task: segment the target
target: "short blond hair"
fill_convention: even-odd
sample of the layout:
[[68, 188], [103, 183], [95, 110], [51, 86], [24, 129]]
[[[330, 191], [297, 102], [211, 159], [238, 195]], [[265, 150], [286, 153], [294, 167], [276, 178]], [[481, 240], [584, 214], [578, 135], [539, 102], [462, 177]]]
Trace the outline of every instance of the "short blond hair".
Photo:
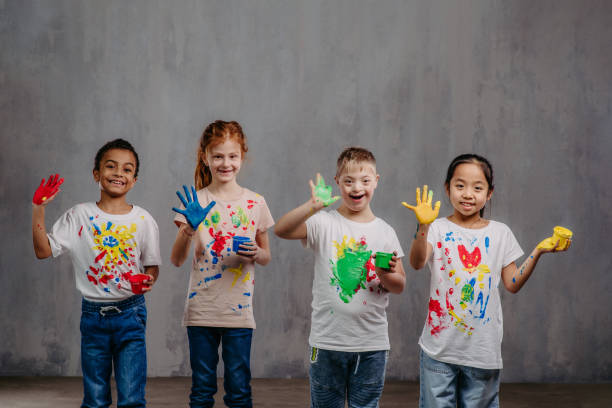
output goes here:
[[352, 146], [344, 149], [338, 158], [337, 163], [337, 168], [336, 177], [338, 177], [347, 166], [352, 163], [355, 164], [365, 162], [371, 164], [376, 168], [376, 160], [372, 152], [364, 148], [356, 146]]

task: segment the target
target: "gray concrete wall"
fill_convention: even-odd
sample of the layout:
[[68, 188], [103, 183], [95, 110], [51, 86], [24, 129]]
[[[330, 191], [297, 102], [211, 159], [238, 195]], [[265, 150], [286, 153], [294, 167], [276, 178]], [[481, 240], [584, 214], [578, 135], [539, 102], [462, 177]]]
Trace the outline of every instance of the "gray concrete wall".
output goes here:
[[[99, 197], [91, 175], [94, 152], [106, 141], [121, 136], [133, 142], [142, 158], [141, 179], [128, 197], [149, 210], [159, 223], [164, 264], [157, 287], [148, 297], [148, 347], [150, 376], [190, 375], [186, 334], [180, 323], [186, 291], [189, 261], [181, 269], [170, 266], [169, 253], [175, 234], [170, 208], [176, 204], [175, 189], [192, 180], [197, 139], [204, 125], [216, 119], [239, 120], [248, 137], [251, 151], [238, 181], [265, 196], [276, 219], [308, 198], [308, 181], [318, 170], [331, 179], [340, 148], [358, 143], [374, 150], [382, 180], [373, 203], [374, 212], [394, 225], [406, 251], [415, 227], [414, 217], [399, 202], [413, 199], [415, 187], [427, 182], [439, 195], [447, 165], [456, 154], [472, 151], [488, 156], [495, 167], [496, 187], [490, 217], [508, 223], [527, 252], [558, 224], [572, 228], [576, 237], [570, 253], [544, 257], [526, 287], [518, 295], [502, 294], [505, 322], [503, 381], [612, 381], [612, 263], [606, 249], [612, 225], [612, 191], [610, 182], [612, 143], [612, 3], [605, 1], [380, 1], [358, 0], [293, 2], [287, 1], [57, 1], [1, 0], [0, 5], [0, 114], [2, 148], [0, 152], [0, 289], [0, 375], [79, 375], [79, 301], [68, 257], [36, 261], [31, 244], [30, 199], [41, 178], [57, 171], [66, 178], [61, 195], [48, 207], [48, 226], [71, 205]], [[254, 340], [252, 364], [254, 377], [305, 377], [313, 256], [297, 243], [271, 238], [273, 260], [266, 268], [258, 268], [255, 313], [258, 325]], [[401, 296], [393, 296], [388, 311], [392, 348], [388, 378], [415, 380], [418, 374], [417, 340], [425, 318], [429, 272], [408, 270], [407, 289]], [[445, 200], [440, 214], [448, 214], [452, 208]]]

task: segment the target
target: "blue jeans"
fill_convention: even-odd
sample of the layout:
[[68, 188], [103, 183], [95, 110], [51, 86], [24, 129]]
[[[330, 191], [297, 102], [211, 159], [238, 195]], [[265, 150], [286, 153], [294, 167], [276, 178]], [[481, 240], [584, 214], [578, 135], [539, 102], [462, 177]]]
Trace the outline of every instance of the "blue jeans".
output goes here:
[[83, 299], [80, 327], [81, 335], [81, 360], [83, 376], [84, 394], [82, 408], [110, 407], [111, 401], [110, 377], [114, 365], [118, 399], [117, 407], [146, 407], [145, 393], [147, 362], [145, 336], [147, 314], [144, 295], [136, 295], [122, 301], [109, 303], [91, 302]]
[[332, 351], [315, 348], [311, 348], [310, 359], [310, 372], [311, 408], [344, 408], [346, 399], [349, 408], [372, 408], [377, 407], [383, 390], [388, 351], [352, 352]]
[[224, 386], [225, 390], [224, 401], [228, 407], [252, 407], [251, 390], [250, 354], [253, 329], [247, 328], [233, 328], [211, 327], [187, 326], [189, 340], [190, 360], [192, 371], [192, 387], [190, 397], [190, 407], [213, 407], [214, 403], [213, 397], [217, 390], [217, 366], [219, 358], [218, 349], [222, 343], [222, 356], [224, 363]]
[[421, 348], [420, 355], [420, 398], [419, 407], [426, 408], [458, 407], [460, 408], [485, 407], [498, 408], [499, 404], [498, 397], [499, 393], [500, 375], [501, 369], [484, 369], [441, 362], [430, 358]]

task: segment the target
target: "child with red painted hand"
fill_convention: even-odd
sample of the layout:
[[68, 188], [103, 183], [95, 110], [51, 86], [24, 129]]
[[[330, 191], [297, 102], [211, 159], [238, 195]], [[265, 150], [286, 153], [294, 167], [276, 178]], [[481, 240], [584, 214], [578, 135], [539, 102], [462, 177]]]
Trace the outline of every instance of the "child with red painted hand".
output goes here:
[[[62, 215], [47, 234], [45, 226], [45, 208], [56, 196], [63, 179], [51, 175], [47, 183], [42, 182], [34, 195], [32, 221], [33, 242], [36, 256], [41, 259], [68, 253], [72, 259], [77, 289], [82, 293], [81, 340], [81, 359], [84, 388], [83, 407], [108, 407], [111, 403], [110, 378], [114, 367], [118, 398], [117, 406], [145, 407], [146, 363], [145, 329], [147, 314], [143, 293], [151, 290], [151, 285], [156, 281], [161, 263], [158, 226], [147, 211], [126, 201], [126, 195], [136, 183], [139, 169], [138, 155], [130, 143], [119, 138], [102, 146], [95, 156], [93, 176], [100, 187], [100, 201], [77, 204]], [[146, 274], [142, 289], [133, 291], [129, 279], [140, 273]]]
[[[331, 187], [326, 185], [317, 173], [317, 185], [310, 181], [311, 199], [284, 215], [276, 224], [275, 233], [284, 239], [300, 239], [305, 246], [314, 250], [315, 258], [310, 345], [310, 371], [311, 407], [343, 408], [347, 401], [349, 407], [377, 407], [384, 385], [385, 371], [389, 348], [388, 328], [385, 310], [389, 301], [388, 292], [399, 294], [405, 287], [405, 275], [401, 260], [403, 252], [393, 228], [373, 213], [370, 204], [379, 179], [374, 156], [370, 151], [359, 147], [351, 147], [344, 150], [338, 158], [335, 180], [341, 192], [342, 202], [338, 210], [319, 211], [341, 198], [331, 196]], [[374, 266], [376, 251], [393, 253], [388, 270]]]
[[[188, 333], [192, 374], [191, 407], [213, 407], [217, 385], [218, 348], [221, 342], [223, 359], [225, 366], [225, 404], [234, 407], [252, 407], [250, 380], [250, 356], [252, 336], [255, 325], [252, 303], [254, 291], [254, 264], [265, 265], [270, 261], [268, 230], [274, 223], [264, 197], [239, 185], [236, 180], [247, 151], [246, 138], [238, 122], [227, 122], [218, 120], [207, 126], [200, 138], [195, 175], [196, 192], [190, 197], [186, 187], [186, 201], [179, 195], [185, 209], [174, 209], [177, 214], [174, 219], [178, 232], [171, 252], [171, 262], [178, 267], [187, 259], [192, 240], [194, 249], [190, 280], [183, 321]], [[207, 205], [204, 210], [190, 211], [200, 205]], [[241, 237], [249, 242], [237, 241]]]
[[473, 154], [463, 154], [454, 159], [449, 166], [444, 185], [454, 211], [446, 218], [436, 219], [440, 205], [439, 201], [432, 208], [432, 194], [425, 185], [422, 198], [417, 188], [417, 206], [403, 204], [414, 211], [419, 223], [410, 251], [410, 264], [417, 270], [428, 264], [431, 272], [429, 311], [420, 339], [420, 407], [497, 407], [501, 367], [502, 312], [498, 287], [501, 282], [510, 293], [518, 292], [533, 272], [541, 253], [567, 250], [569, 246], [559, 247], [559, 242], [547, 249], [538, 245], [518, 269], [515, 262], [523, 253], [511, 230], [502, 223], [482, 218], [485, 205], [493, 194], [493, 171], [489, 162], [483, 157]]

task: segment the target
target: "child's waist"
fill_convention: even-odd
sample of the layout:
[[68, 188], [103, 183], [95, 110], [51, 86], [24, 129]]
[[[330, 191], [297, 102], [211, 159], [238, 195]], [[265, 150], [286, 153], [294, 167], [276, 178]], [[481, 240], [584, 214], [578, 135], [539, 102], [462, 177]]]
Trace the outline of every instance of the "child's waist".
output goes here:
[[135, 307], [145, 304], [145, 300], [144, 295], [140, 294], [139, 295], [135, 295], [123, 300], [112, 302], [93, 302], [83, 298], [82, 301], [82, 312], [99, 313], [103, 316], [117, 314]]

